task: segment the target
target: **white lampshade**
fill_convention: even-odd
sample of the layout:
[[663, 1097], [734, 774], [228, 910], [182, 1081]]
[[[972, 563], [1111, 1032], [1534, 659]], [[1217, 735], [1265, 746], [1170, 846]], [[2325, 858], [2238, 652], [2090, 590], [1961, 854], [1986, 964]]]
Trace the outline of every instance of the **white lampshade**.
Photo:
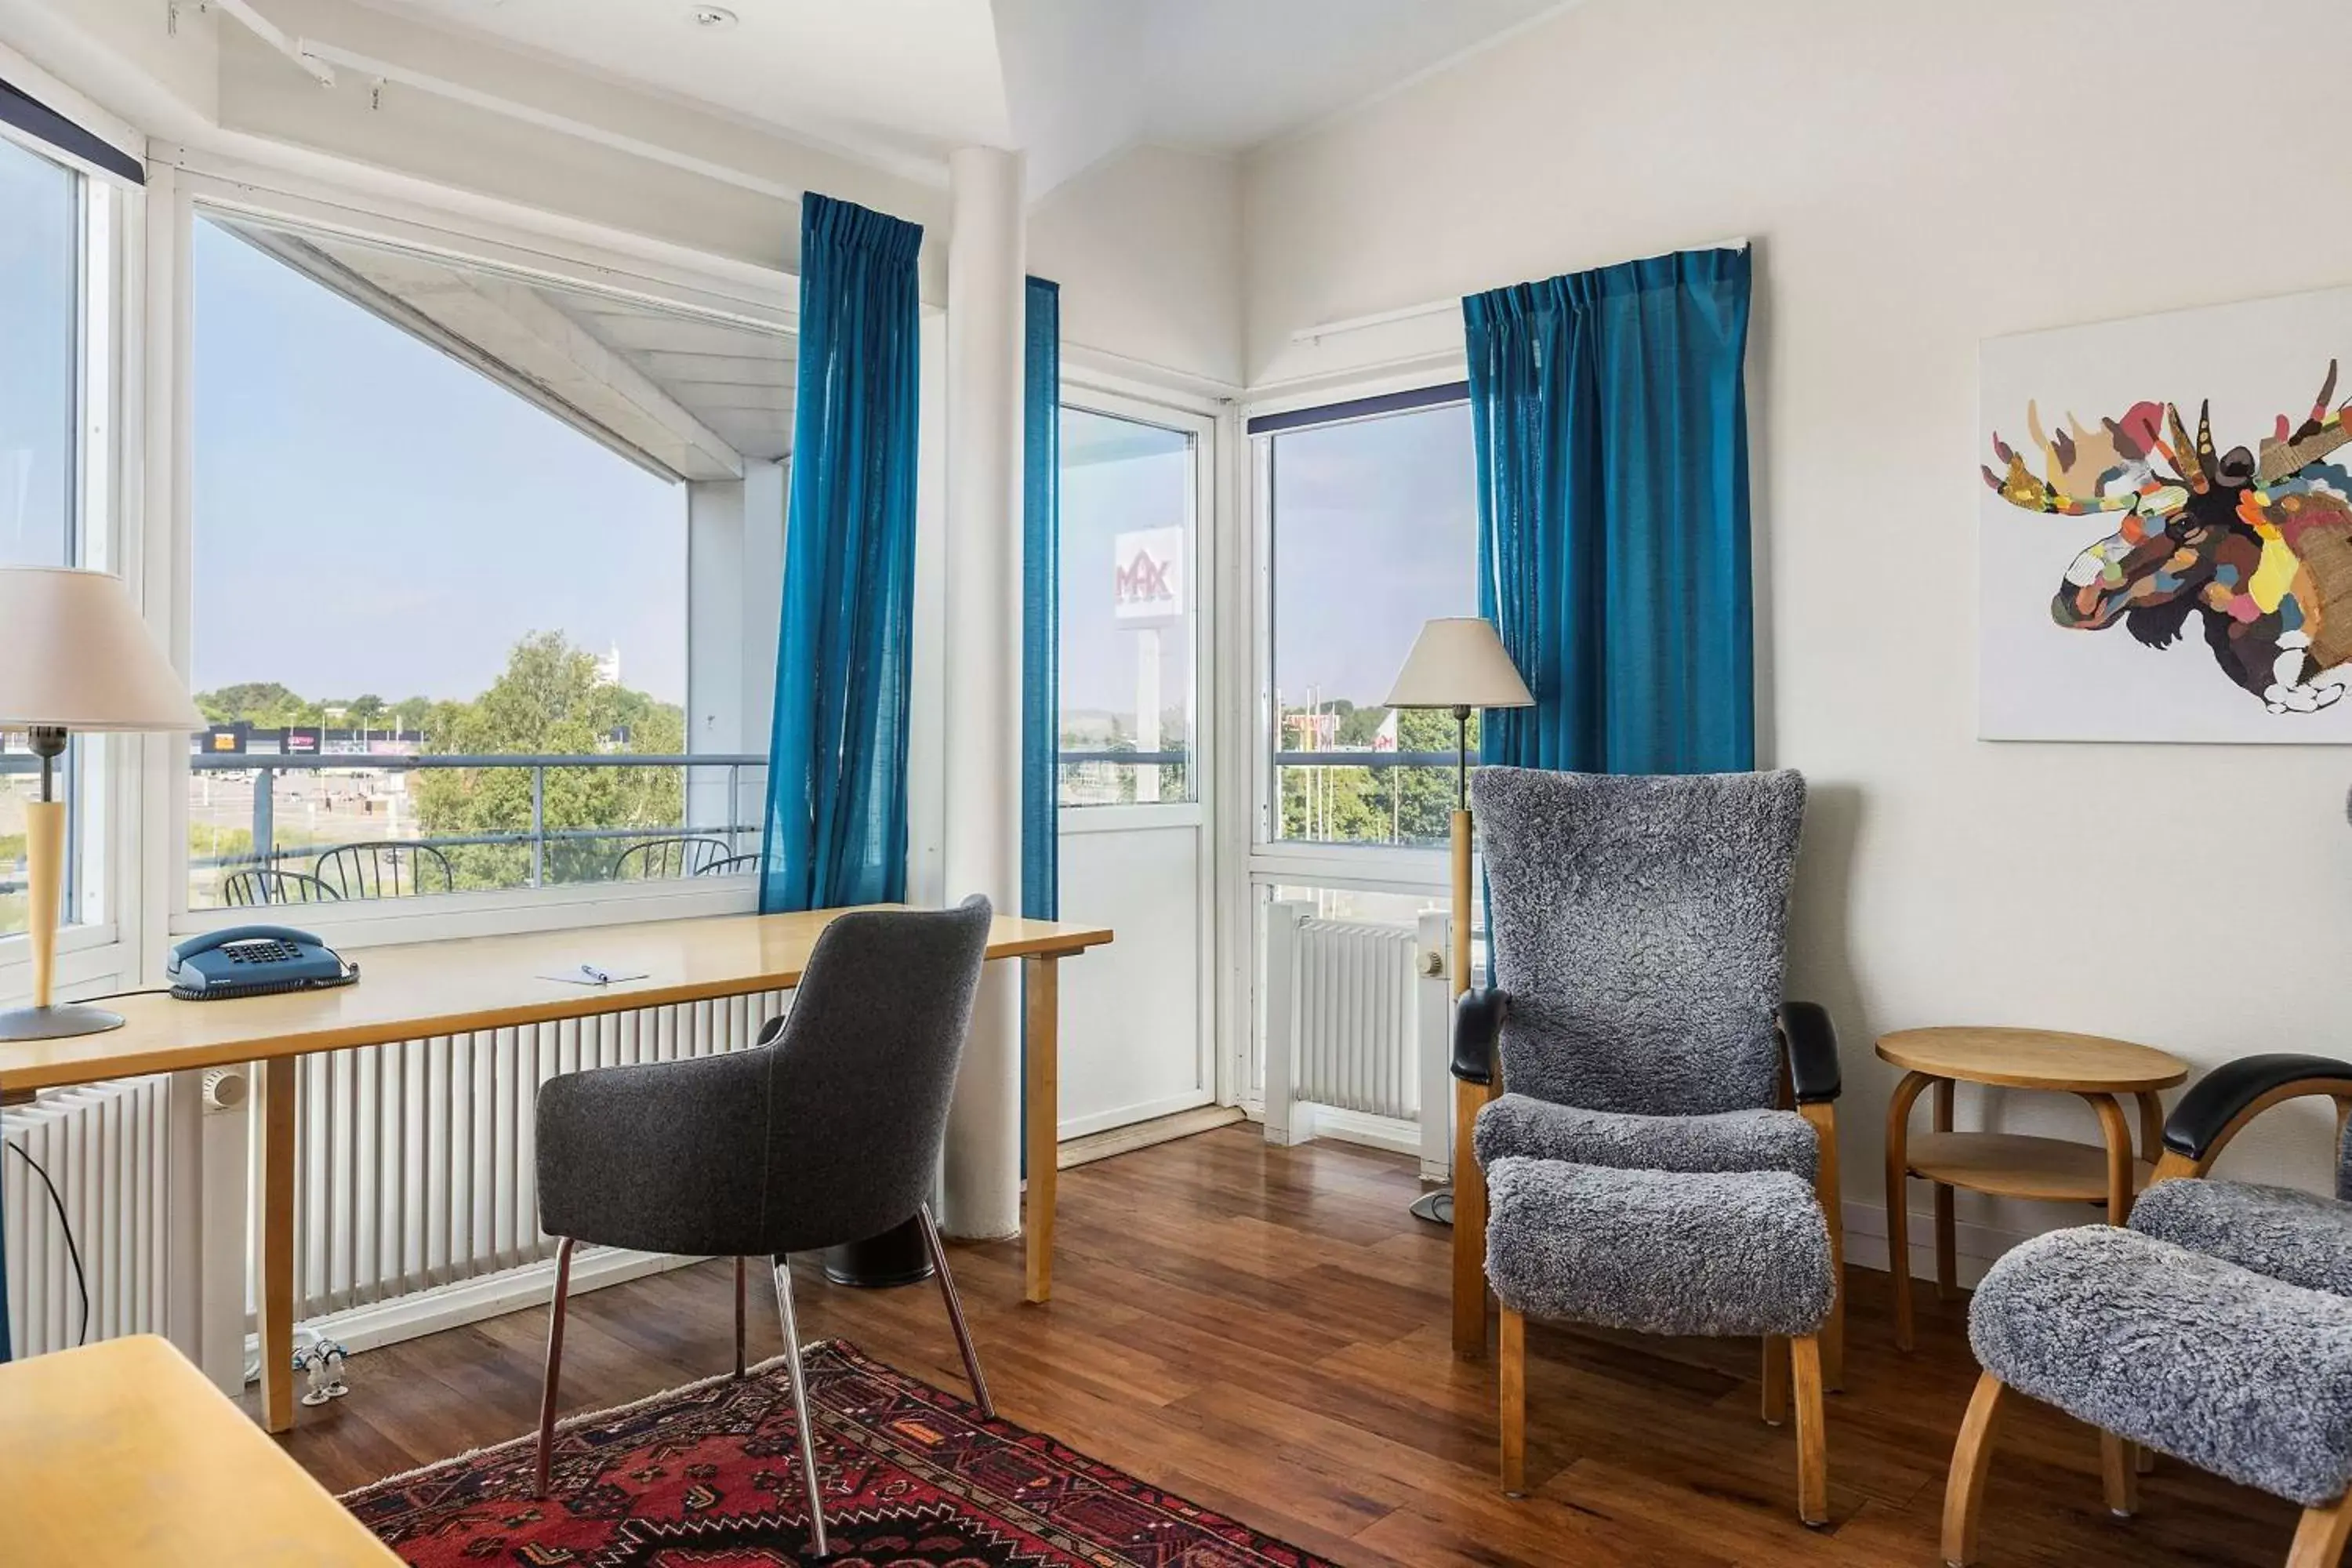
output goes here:
[[1384, 704], [1391, 708], [1453, 709], [1457, 708], [1488, 709], [1532, 707], [1535, 701], [1491, 623], [1481, 617], [1435, 618], [1424, 624]]
[[95, 572], [46, 567], [0, 567], [0, 728], [47, 727], [79, 731], [194, 731], [206, 726], [183, 682], [135, 608], [119, 578]]

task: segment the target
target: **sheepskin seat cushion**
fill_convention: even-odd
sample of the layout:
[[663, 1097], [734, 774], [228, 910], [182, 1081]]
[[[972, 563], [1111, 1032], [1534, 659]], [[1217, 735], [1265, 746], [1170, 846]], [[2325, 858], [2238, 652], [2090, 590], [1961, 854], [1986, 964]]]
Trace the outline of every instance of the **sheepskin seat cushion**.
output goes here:
[[1792, 1110], [1737, 1110], [1689, 1116], [1647, 1116], [1582, 1110], [1508, 1092], [1482, 1109], [1475, 1122], [1475, 1151], [1482, 1166], [1513, 1156], [1629, 1169], [1692, 1173], [1782, 1171], [1811, 1183], [1816, 1173], [1819, 1144], [1812, 1125]]
[[2153, 1184], [2133, 1207], [2129, 1228], [2305, 1288], [2352, 1298], [2352, 1204], [2284, 1187], [2201, 1179], [2178, 1179]]
[[1802, 776], [1791, 771], [1670, 776], [1609, 776], [1486, 766], [1473, 782], [1490, 894], [1495, 984], [1511, 997], [1498, 1039], [1506, 1081], [1516, 1090], [1558, 1103], [1635, 1115], [1684, 1115], [1772, 1107], [1780, 1072], [1774, 1019], [1783, 998], [1786, 920], [1806, 795]]
[[1826, 1224], [1809, 1183], [1785, 1172], [1686, 1173], [1617, 1169], [1549, 1160], [1506, 1156], [1487, 1167], [1490, 1204], [1486, 1268], [1503, 1304], [1528, 1315], [1664, 1334], [1803, 1336], [1816, 1332], [1832, 1310], [1834, 1283]]
[[2045, 1234], [2014, 1247], [1994, 1265], [1977, 1289], [1969, 1312], [1969, 1340], [1983, 1367], [2016, 1389], [2105, 1430], [2307, 1507], [2334, 1502], [2352, 1480], [2352, 1300], [2276, 1279], [2132, 1230], [2093, 1226]]

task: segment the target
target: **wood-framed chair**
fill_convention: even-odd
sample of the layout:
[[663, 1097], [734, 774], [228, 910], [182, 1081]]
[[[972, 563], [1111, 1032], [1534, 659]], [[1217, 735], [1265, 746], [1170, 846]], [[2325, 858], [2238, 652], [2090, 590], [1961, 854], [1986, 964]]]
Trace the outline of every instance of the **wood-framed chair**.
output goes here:
[[682, 879], [700, 874], [707, 866], [728, 856], [729, 847], [723, 839], [699, 835], [659, 837], [633, 845], [614, 858], [605, 879], [617, 881], [638, 879], [656, 880]]
[[[1524, 1313], [1662, 1333], [1757, 1334], [1762, 1341], [1766, 1417], [1778, 1420], [1793, 1372], [1798, 1405], [1801, 1518], [1817, 1524], [1827, 1518], [1822, 1391], [1843, 1379], [1843, 1249], [1834, 1103], [1843, 1089], [1834, 1031], [1823, 1008], [1782, 997], [1787, 914], [1805, 794], [1794, 772], [1636, 778], [1485, 768], [1474, 781], [1490, 894], [1494, 986], [1466, 991], [1457, 1006], [1452, 1069], [1455, 1081], [1454, 1344], [1465, 1358], [1484, 1354], [1488, 1280], [1504, 1301], [1501, 1373], [1504, 1489], [1523, 1485]], [[1716, 1253], [1757, 1256], [1765, 1265], [1740, 1278], [1712, 1267]], [[1565, 1248], [1550, 1237], [1608, 1235], [1608, 1247]]]
[[[2162, 1156], [2126, 1228], [2087, 1226], [2033, 1238], [1998, 1260], [1970, 1302], [1970, 1338], [1983, 1369], [1955, 1446], [1943, 1510], [1942, 1558], [1956, 1568], [1977, 1563], [1984, 1492], [2000, 1418], [2013, 1392], [2054, 1405], [2100, 1430], [2105, 1502], [2117, 1518], [2136, 1513], [2143, 1456], [2158, 1450], [2302, 1505], [2287, 1568], [2336, 1568], [2352, 1542], [2352, 1062], [2300, 1054], [2264, 1054], [2225, 1063], [2190, 1089], [2166, 1121]], [[2277, 1104], [2309, 1096], [2334, 1101], [2337, 1138], [2336, 1196], [2209, 1178], [2213, 1163], [2249, 1121]]]
[[404, 841], [367, 841], [335, 847], [317, 856], [312, 873], [343, 900], [371, 900], [454, 892], [454, 872], [446, 855], [432, 846]]
[[221, 885], [223, 902], [226, 907], [241, 907], [343, 901], [334, 887], [315, 875], [273, 868], [247, 868], [226, 873]]

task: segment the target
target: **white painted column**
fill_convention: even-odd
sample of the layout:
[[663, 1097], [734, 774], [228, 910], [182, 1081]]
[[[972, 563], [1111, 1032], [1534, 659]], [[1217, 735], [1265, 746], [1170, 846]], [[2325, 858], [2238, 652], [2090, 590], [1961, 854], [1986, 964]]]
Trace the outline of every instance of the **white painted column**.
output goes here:
[[[984, 892], [1003, 913], [1016, 911], [1020, 887], [1021, 484], [1024, 268], [1023, 167], [1019, 153], [969, 147], [952, 153], [947, 334], [947, 487], [944, 879], [949, 900]], [[1018, 1231], [1021, 1054], [1018, 967], [999, 963], [987, 966], [948, 1124], [942, 1226], [958, 1237], [999, 1237]]]

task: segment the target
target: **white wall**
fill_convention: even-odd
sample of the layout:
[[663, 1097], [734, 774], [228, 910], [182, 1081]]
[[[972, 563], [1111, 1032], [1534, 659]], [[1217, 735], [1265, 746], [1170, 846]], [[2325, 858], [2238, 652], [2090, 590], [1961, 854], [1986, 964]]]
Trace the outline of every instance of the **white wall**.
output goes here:
[[[1459, 341], [1458, 320], [1294, 348], [1288, 335], [1314, 323], [1733, 236], [1754, 237], [1759, 289], [1750, 355], [1763, 762], [1802, 768], [1813, 783], [1792, 989], [1829, 1003], [1845, 1038], [1844, 1155], [1850, 1198], [1880, 1203], [1884, 1110], [1895, 1078], [1870, 1053], [1878, 1032], [1948, 1021], [2030, 1024], [2124, 1035], [2209, 1065], [2251, 1050], [2352, 1052], [2352, 837], [2344, 822], [2352, 750], [1979, 743], [1974, 736], [1975, 347], [1984, 336], [2352, 282], [2352, 205], [2329, 148], [2340, 142], [2340, 63], [2352, 48], [2352, 9], [2289, 0], [2214, 4], [1885, 5], [1879, 0], [1595, 0], [1489, 54], [1246, 164], [1248, 361], [1252, 383]], [[2225, 1163], [2225, 1171], [2319, 1185], [2327, 1172], [2325, 1102], [2272, 1113]], [[2011, 1095], [1996, 1112], [2007, 1126], [2096, 1136], [2084, 1107]], [[2038, 1205], [1988, 1215], [2000, 1227], [2039, 1227], [2080, 1216]], [[2242, 85], [2209, 100], [2181, 89], [2200, 77]], [[1962, 1126], [1986, 1113], [1963, 1091]]]
[[1233, 160], [1144, 144], [1130, 149], [1058, 186], [1030, 212], [1027, 237], [1027, 270], [1061, 283], [1066, 362], [1084, 362], [1090, 349], [1229, 384], [1242, 380], [1240, 172]]

